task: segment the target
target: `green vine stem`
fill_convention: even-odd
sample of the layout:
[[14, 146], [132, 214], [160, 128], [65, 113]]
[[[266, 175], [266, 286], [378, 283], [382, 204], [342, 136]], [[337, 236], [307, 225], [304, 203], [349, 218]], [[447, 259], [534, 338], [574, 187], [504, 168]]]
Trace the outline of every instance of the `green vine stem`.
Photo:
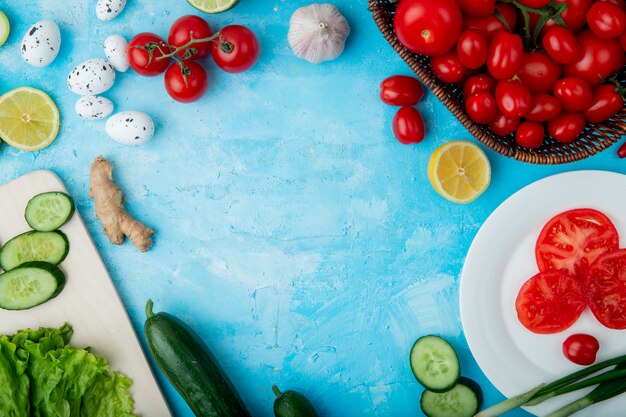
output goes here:
[[[524, 22], [524, 29], [526, 45], [534, 49], [538, 47], [537, 41], [540, 33], [545, 24], [552, 19], [557, 25], [566, 26], [561, 14], [568, 8], [567, 2], [559, 3], [553, 0], [547, 5], [541, 8], [535, 8], [529, 7], [521, 3], [517, 0], [501, 0], [501, 2], [511, 4], [521, 11]], [[531, 20], [530, 15], [531, 13], [539, 16], [539, 19], [533, 33], [531, 30]], [[496, 14], [497, 17], [504, 22], [508, 28], [508, 23], [501, 14]]]

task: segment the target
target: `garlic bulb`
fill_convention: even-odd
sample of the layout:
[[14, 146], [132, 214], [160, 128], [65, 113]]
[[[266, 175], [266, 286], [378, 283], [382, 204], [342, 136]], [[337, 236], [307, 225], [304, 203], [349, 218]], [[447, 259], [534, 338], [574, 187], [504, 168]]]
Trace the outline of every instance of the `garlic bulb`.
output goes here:
[[315, 3], [296, 10], [291, 17], [288, 41], [295, 55], [312, 63], [316, 64], [337, 58], [343, 52], [346, 40], [350, 32], [349, 24], [345, 18], [334, 5], [326, 3]]

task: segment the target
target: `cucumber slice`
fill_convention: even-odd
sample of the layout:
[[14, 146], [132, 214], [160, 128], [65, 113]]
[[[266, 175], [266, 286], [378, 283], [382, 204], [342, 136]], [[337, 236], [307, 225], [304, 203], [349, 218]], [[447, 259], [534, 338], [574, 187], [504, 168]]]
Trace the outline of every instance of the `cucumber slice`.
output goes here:
[[443, 393], [437, 393], [427, 390], [422, 393], [420, 404], [422, 412], [428, 417], [472, 417], [479, 411], [479, 399], [478, 395], [474, 390], [463, 383], [458, 383], [455, 387], [448, 391]]
[[23, 310], [32, 308], [45, 302], [53, 298], [59, 294], [64, 286], [66, 281], [63, 273], [59, 268], [52, 264], [44, 262], [28, 262], [19, 267], [0, 275], [0, 309], [13, 310]]
[[0, 267], [6, 271], [11, 270], [27, 262], [36, 261], [41, 261], [50, 263], [56, 265], [62, 262], [69, 252], [69, 243], [67, 237], [61, 231], [47, 232], [30, 231], [17, 236], [8, 241], [0, 250]]
[[415, 377], [426, 389], [435, 392], [444, 392], [453, 388], [460, 378], [460, 366], [457, 354], [451, 345], [445, 340], [438, 336], [431, 335], [422, 337], [416, 341], [411, 350], [410, 355], [410, 364]]
[[48, 192], [34, 196], [28, 203], [25, 210], [25, 218], [30, 227], [37, 231], [47, 232], [56, 230], [65, 224], [71, 217], [75, 210], [75, 206], [71, 197], [65, 193], [59, 192]]

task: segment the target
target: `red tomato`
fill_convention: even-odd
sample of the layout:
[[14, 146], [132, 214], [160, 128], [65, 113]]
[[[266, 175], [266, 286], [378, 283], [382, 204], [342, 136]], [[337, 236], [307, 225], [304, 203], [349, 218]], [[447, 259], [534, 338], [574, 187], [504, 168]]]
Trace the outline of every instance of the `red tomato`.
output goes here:
[[[509, 31], [506, 25], [495, 14], [490, 16], [482, 17], [464, 17], [463, 22], [463, 29], [473, 29], [481, 32], [490, 40], [494, 37], [496, 33], [503, 31]], [[503, 17], [507, 21], [508, 25], [511, 29], [515, 28], [517, 24], [518, 16], [516, 7], [505, 3], [501, 3], [496, 8], [496, 12]]]
[[587, 366], [593, 364], [596, 360], [596, 356], [600, 346], [598, 340], [593, 336], [585, 334], [575, 334], [568, 337], [563, 344], [563, 354], [567, 359], [576, 364], [583, 366]]
[[519, 0], [519, 4], [520, 3], [528, 7], [538, 9], [543, 7], [549, 4], [551, 0]]
[[399, 142], [403, 144], [415, 144], [419, 143], [424, 139], [425, 133], [425, 127], [423, 119], [419, 111], [412, 107], [405, 106], [400, 108], [394, 117], [392, 123], [394, 135]]
[[464, 85], [463, 94], [467, 98], [476, 93], [483, 91], [493, 93], [495, 89], [495, 80], [491, 77], [485, 74], [480, 74], [478, 75], [472, 76], [467, 79]]
[[130, 40], [128, 47], [128, 55], [130, 66], [134, 71], [141, 75], [149, 77], [163, 73], [169, 65], [171, 58], [165, 58], [161, 59], [162, 56], [171, 52], [167, 44], [156, 34], [144, 32], [137, 35]]
[[[211, 37], [213, 33], [208, 23], [200, 17], [192, 15], [187, 15], [176, 20], [170, 29], [168, 40], [169, 46], [175, 49], [187, 44], [192, 40], [205, 39]], [[208, 56], [211, 52], [211, 40], [205, 42], [195, 43], [189, 48], [183, 49], [176, 54], [184, 59], [200, 59]]]
[[591, 267], [585, 283], [590, 309], [598, 321], [605, 326], [612, 329], [626, 329], [626, 249], [621, 249], [606, 253], [598, 257]]
[[424, 95], [425, 91], [421, 83], [416, 78], [402, 75], [397, 75], [386, 78], [380, 85], [380, 97], [383, 103], [394, 106], [413, 106], [420, 102]]
[[[567, 8], [562, 13], [562, 17], [568, 29], [575, 33], [581, 30], [586, 25], [586, 14], [594, 0], [555, 0], [556, 3], [567, 3]], [[535, 13], [529, 12], [531, 30], [534, 31], [539, 19], [539, 15]], [[540, 33], [541, 35], [545, 35], [548, 30], [558, 25], [553, 20], [549, 20], [543, 27]]]
[[586, 122], [584, 116], [580, 113], [561, 113], [561, 114], [548, 122], [548, 131], [551, 137], [563, 143], [569, 143], [575, 140], [584, 130]]
[[626, 15], [620, 6], [606, 2], [596, 2], [590, 8], [586, 15], [587, 22], [592, 32], [601, 38], [608, 39], [615, 38], [621, 35], [626, 27]]
[[520, 118], [511, 118], [499, 113], [496, 117], [494, 121], [489, 124], [490, 128], [495, 135], [502, 137], [507, 136], [515, 132], [520, 123]]
[[549, 334], [562, 332], [574, 324], [586, 307], [582, 284], [565, 271], [559, 270], [540, 272], [524, 283], [519, 292], [515, 303], [518, 319], [522, 325], [532, 332], [539, 334]]
[[432, 71], [436, 78], [447, 83], [457, 83], [462, 79], [465, 73], [465, 69], [461, 62], [455, 48], [441, 55], [430, 57], [430, 63]]
[[537, 122], [546, 122], [556, 117], [561, 113], [562, 107], [559, 101], [554, 96], [547, 94], [539, 94], [532, 96], [531, 110], [524, 116], [527, 120]]
[[591, 87], [582, 79], [574, 77], [567, 77], [558, 81], [554, 86], [554, 95], [560, 102], [564, 110], [568, 112], [575, 112], [585, 110], [591, 105], [593, 94]]
[[499, 32], [494, 37], [490, 45], [487, 57], [487, 67], [490, 74], [497, 80], [507, 79], [513, 77], [517, 72], [521, 66], [523, 53], [523, 43], [520, 36], [506, 32]]
[[202, 97], [206, 91], [208, 86], [208, 80], [206, 72], [202, 66], [196, 62], [192, 61], [186, 61], [169, 66], [164, 78], [166, 90], [173, 99], [180, 102], [187, 103], [196, 101]]
[[558, 25], [556, 25], [546, 32], [542, 40], [543, 47], [553, 60], [561, 64], [571, 64], [577, 62], [581, 53], [581, 48], [579, 43], [574, 34], [568, 29]]
[[617, 154], [620, 159], [626, 158], [626, 143], [623, 143], [618, 149]]
[[539, 148], [543, 144], [545, 136], [545, 130], [543, 125], [539, 123], [530, 121], [526, 121], [521, 123], [517, 129], [515, 136], [515, 140], [518, 145], [526, 148], [535, 149]]
[[481, 17], [493, 15], [496, 5], [496, 0], [457, 0], [458, 3], [463, 13], [469, 16], [477, 17]]
[[587, 121], [593, 123], [600, 123], [610, 119], [618, 113], [624, 108], [624, 100], [622, 96], [616, 92], [616, 87], [613, 83], [596, 87], [593, 92], [593, 97], [592, 104], [584, 111], [584, 115]]
[[258, 40], [254, 33], [249, 29], [243, 26], [237, 25], [230, 25], [223, 28], [219, 31], [219, 41], [212, 44], [212, 56], [218, 66], [223, 70], [230, 73], [238, 73], [243, 72], [251, 68], [258, 60], [260, 53], [260, 48]]
[[457, 52], [460, 62], [465, 68], [472, 69], [477, 69], [483, 66], [486, 62], [488, 45], [486, 38], [480, 31], [468, 29], [462, 32], [457, 42]]
[[394, 27], [397, 37], [405, 47], [413, 52], [429, 56], [441, 55], [452, 48], [455, 44], [461, 31], [462, 19], [461, 12], [456, 0], [402, 0], [396, 10], [394, 21]]
[[579, 77], [586, 81], [592, 87], [599, 84], [610, 75], [620, 70], [626, 61], [624, 56], [624, 52], [617, 40], [613, 39], [609, 40], [600, 38], [588, 30], [577, 34], [581, 47], [581, 56], [577, 62], [564, 66], [564, 75]]
[[466, 110], [470, 118], [477, 123], [482, 124], [486, 124], [495, 121], [498, 111], [495, 99], [489, 92], [478, 92], [469, 97], [466, 101]]
[[626, 51], [626, 31], [619, 37], [619, 41], [621, 46], [624, 51]]
[[561, 213], [548, 221], [542, 230], [537, 241], [535, 250], [536, 260], [540, 271], [559, 269], [565, 270], [582, 281], [587, 274], [591, 264], [603, 253], [617, 249], [619, 244], [619, 238], [618, 233], [610, 219], [601, 212], [591, 209], [576, 209]]
[[528, 88], [531, 93], [552, 93], [555, 83], [561, 78], [561, 66], [553, 61], [548, 55], [540, 51], [523, 53], [520, 69], [517, 74], [520, 79]]
[[524, 116], [530, 110], [531, 104], [531, 94], [527, 87], [519, 80], [503, 80], [498, 83], [496, 87], [495, 94], [496, 102], [501, 113], [511, 118], [519, 118]]

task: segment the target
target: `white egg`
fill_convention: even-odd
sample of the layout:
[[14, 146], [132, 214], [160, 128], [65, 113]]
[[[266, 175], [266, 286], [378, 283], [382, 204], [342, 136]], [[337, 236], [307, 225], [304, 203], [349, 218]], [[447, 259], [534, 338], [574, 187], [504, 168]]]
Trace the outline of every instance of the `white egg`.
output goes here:
[[21, 54], [25, 61], [31, 65], [37, 67], [44, 67], [52, 63], [57, 56], [61, 45], [61, 36], [60, 31], [56, 23], [50, 20], [41, 20], [30, 27], [23, 38], [21, 46]]
[[83, 96], [76, 102], [75, 109], [77, 115], [83, 119], [90, 120], [95, 120], [107, 117], [113, 112], [114, 106], [110, 100], [104, 97], [98, 96]]
[[109, 62], [99, 58], [95, 58], [84, 62], [76, 66], [69, 75], [67, 80], [67, 84], [70, 90], [75, 93], [81, 95], [95, 95], [100, 94], [110, 89], [114, 84], [116, 75], [115, 70]]
[[108, 60], [118, 72], [126, 72], [129, 68], [129, 62], [127, 48], [128, 50], [128, 42], [122, 37], [118, 35], [110, 35], [105, 41], [103, 47]]
[[130, 145], [140, 145], [149, 141], [152, 137], [154, 133], [154, 124], [151, 118], [145, 113], [137, 111], [127, 111], [115, 114], [108, 119], [105, 126], [106, 133], [113, 139], [121, 144]]
[[120, 14], [124, 9], [126, 5], [126, 0], [98, 0], [96, 7], [96, 14], [99, 20], [106, 21], [112, 20]]

